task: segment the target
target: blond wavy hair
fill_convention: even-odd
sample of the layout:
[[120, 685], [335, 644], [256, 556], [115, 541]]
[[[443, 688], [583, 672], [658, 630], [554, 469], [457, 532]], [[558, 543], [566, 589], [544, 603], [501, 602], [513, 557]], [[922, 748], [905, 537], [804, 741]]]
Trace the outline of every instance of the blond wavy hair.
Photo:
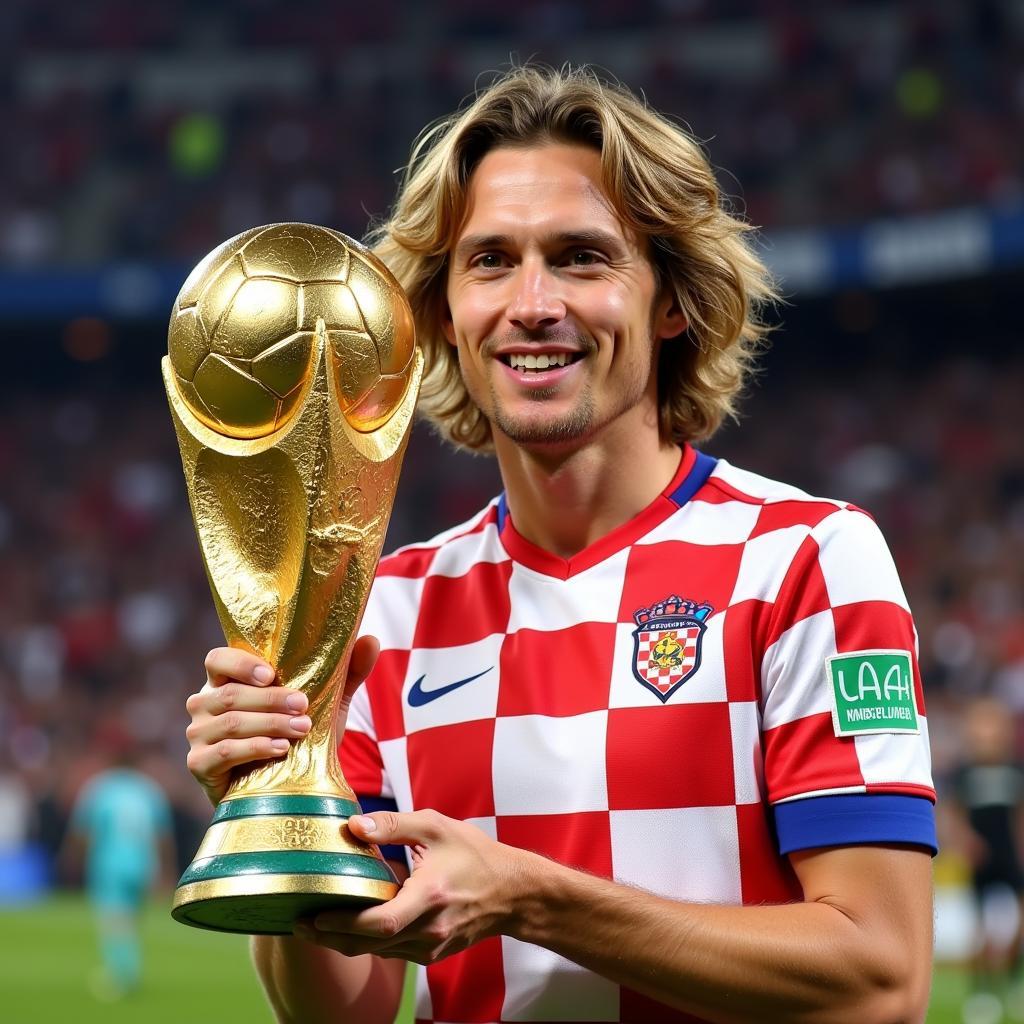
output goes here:
[[463, 222], [469, 178], [484, 155], [494, 148], [559, 142], [584, 145], [600, 152], [604, 188], [624, 223], [648, 240], [659, 288], [668, 286], [690, 324], [682, 337], [662, 344], [657, 376], [660, 436], [677, 442], [706, 440], [728, 416], [735, 416], [737, 399], [752, 369], [755, 355], [768, 329], [760, 314], [776, 296], [770, 275], [749, 244], [752, 227], [728, 212], [708, 161], [696, 140], [621, 86], [604, 81], [588, 68], [554, 70], [526, 65], [500, 76], [461, 110], [427, 128], [415, 143], [398, 197], [388, 219], [371, 232], [368, 242], [394, 273], [410, 300], [426, 365], [418, 410], [453, 444], [476, 452], [492, 449], [491, 425], [470, 397], [461, 377], [457, 353], [443, 333], [449, 255]]

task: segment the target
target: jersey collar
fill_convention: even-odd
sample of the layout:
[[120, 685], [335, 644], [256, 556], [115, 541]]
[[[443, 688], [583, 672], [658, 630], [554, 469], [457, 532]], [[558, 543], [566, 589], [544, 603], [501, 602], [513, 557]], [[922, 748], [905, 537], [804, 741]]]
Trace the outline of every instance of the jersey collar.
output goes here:
[[678, 469], [665, 489], [646, 507], [634, 517], [568, 559], [550, 553], [520, 535], [514, 526], [507, 504], [506, 494], [502, 492], [497, 505], [497, 527], [503, 547], [514, 560], [539, 573], [563, 580], [586, 570], [636, 542], [688, 502], [702, 487], [716, 466], [717, 461], [686, 444]]

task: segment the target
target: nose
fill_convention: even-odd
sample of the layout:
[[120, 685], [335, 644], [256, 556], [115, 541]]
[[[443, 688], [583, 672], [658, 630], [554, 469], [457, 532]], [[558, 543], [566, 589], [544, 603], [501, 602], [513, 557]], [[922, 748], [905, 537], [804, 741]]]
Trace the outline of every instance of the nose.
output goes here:
[[507, 310], [507, 317], [510, 323], [528, 331], [534, 331], [560, 323], [566, 317], [566, 307], [561, 295], [557, 278], [541, 259], [528, 259], [523, 261], [513, 279], [513, 292]]

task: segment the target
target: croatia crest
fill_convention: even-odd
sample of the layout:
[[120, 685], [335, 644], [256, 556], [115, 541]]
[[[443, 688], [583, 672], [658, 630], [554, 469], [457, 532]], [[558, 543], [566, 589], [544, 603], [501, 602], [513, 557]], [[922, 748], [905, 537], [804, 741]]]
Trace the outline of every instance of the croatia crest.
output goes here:
[[673, 595], [647, 608], [638, 609], [633, 615], [638, 627], [633, 633], [634, 641], [633, 672], [638, 681], [657, 695], [663, 703], [700, 667], [701, 645], [707, 618], [713, 610], [712, 606], [693, 602]]

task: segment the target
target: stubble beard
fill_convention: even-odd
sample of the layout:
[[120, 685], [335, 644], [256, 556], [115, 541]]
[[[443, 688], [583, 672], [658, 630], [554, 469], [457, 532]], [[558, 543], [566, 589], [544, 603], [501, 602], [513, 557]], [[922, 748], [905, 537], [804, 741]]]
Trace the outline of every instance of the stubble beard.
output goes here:
[[[588, 385], [575, 406], [561, 417], [554, 419], [542, 416], [517, 418], [508, 414], [503, 407], [493, 387], [491, 387], [491, 407], [493, 411], [493, 425], [515, 443], [523, 445], [556, 444], [578, 440], [586, 436], [591, 429], [595, 418], [595, 406], [592, 393]], [[558, 388], [543, 388], [531, 393], [530, 400], [539, 405], [556, 397]]]
[[[586, 384], [575, 406], [557, 419], [544, 415], [543, 405], [557, 398], [559, 389], [555, 386], [531, 390], [527, 399], [537, 407], [538, 415], [516, 417], [504, 408], [492, 379], [486, 384], [490, 400], [486, 408], [470, 388], [470, 396], [495, 428], [516, 444], [525, 445], [546, 445], [570, 442], [584, 438], [592, 427], [595, 416], [596, 407], [590, 385]], [[493, 337], [484, 342], [482, 354], [486, 357], [491, 357], [502, 341], [521, 340], [537, 341], [542, 339], [536, 335], [512, 332], [503, 338]], [[571, 339], [587, 358], [598, 350], [594, 340], [579, 332], [574, 332]], [[544, 332], [544, 340], [553, 340], [553, 334], [562, 332]]]
[[[487, 383], [490, 400], [489, 405], [490, 412], [484, 411], [493, 426], [516, 444], [527, 446], [560, 445], [582, 440], [602, 426], [590, 382], [585, 384], [573, 408], [557, 418], [544, 414], [543, 404], [556, 399], [559, 393], [557, 386], [532, 390], [527, 398], [537, 406], [538, 416], [515, 416], [504, 408], [493, 381]], [[637, 366], [635, 376], [626, 375], [627, 388], [613, 399], [614, 404], [605, 418], [607, 422], [639, 403], [645, 395], [646, 377], [642, 367]], [[582, 344], [585, 358], [591, 358], [597, 351], [596, 342], [583, 335], [575, 335], [577, 342]], [[470, 394], [480, 409], [484, 408], [476, 395]], [[486, 353], [488, 346], [496, 347], [496, 342], [490, 341], [483, 346]]]

